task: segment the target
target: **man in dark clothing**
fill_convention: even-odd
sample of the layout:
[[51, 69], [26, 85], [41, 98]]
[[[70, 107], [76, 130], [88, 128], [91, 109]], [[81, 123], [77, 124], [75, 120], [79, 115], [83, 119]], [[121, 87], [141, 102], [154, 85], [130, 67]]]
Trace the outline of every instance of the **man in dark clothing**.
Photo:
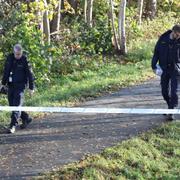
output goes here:
[[[180, 25], [176, 25], [172, 28], [173, 29], [166, 32], [162, 35], [160, 37], [155, 47], [153, 59], [152, 57], [152, 68], [154, 72], [156, 72], [157, 64], [158, 62], [163, 72], [161, 76], [161, 85], [162, 95], [167, 104], [169, 109], [173, 109], [178, 106], [178, 98], [177, 94], [178, 80], [178, 70], [180, 70], [177, 65], [180, 63]], [[171, 115], [167, 115], [167, 119], [169, 120], [173, 120], [173, 115], [169, 114]]]
[[[33, 95], [34, 91], [34, 77], [31, 68], [25, 55], [23, 55], [23, 51], [21, 45], [18, 44], [14, 46], [14, 53], [9, 55], [7, 58], [4, 69], [4, 72], [2, 80], [2, 86], [8, 85], [8, 98], [9, 106], [22, 106], [23, 103], [24, 91], [27, 85], [29, 85], [30, 93], [31, 97]], [[18, 119], [20, 118], [22, 119], [22, 123], [21, 128], [26, 128], [26, 127], [32, 120], [26, 112], [23, 112], [13, 111], [11, 117], [11, 121], [8, 133], [14, 133], [16, 129], [16, 127], [18, 123]]]

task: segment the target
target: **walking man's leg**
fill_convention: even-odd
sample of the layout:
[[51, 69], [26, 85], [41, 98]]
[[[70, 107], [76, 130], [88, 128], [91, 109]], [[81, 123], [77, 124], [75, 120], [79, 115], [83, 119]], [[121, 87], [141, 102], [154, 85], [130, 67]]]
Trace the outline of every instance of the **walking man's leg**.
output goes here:
[[161, 91], [162, 95], [168, 106], [169, 109], [170, 103], [169, 88], [170, 77], [168, 73], [163, 73], [161, 77]]
[[177, 93], [178, 83], [177, 76], [174, 74], [172, 74], [171, 79], [171, 89], [170, 96], [171, 94], [170, 103], [170, 108], [173, 109], [178, 106], [178, 97]]
[[[14, 106], [14, 101], [15, 93], [14, 95], [15, 91], [14, 89], [12, 86], [8, 88], [8, 98], [9, 106]], [[17, 113], [13, 112], [12, 111], [11, 117], [10, 130], [11, 128], [15, 129], [13, 127], [17, 125], [18, 123], [17, 119], [18, 119], [17, 115], [18, 117]]]
[[[170, 91], [170, 96], [169, 105], [169, 109], [175, 109], [173, 108], [177, 107], [178, 103], [178, 97], [177, 93], [178, 83], [177, 77], [175, 72], [172, 72], [171, 75], [170, 79], [171, 83], [170, 88], [171, 86]], [[167, 120], [171, 121], [174, 120], [174, 115], [170, 114], [167, 116]]]
[[31, 124], [32, 119], [29, 117], [28, 113], [24, 112], [23, 110], [21, 113], [22, 125], [20, 127], [21, 129], [25, 129], [30, 122]]
[[[23, 102], [23, 98], [24, 94], [23, 90], [20, 90], [18, 89], [13, 88], [9, 90], [8, 97], [9, 102], [10, 106], [22, 106]], [[18, 123], [18, 119], [20, 118], [21, 114], [21, 112], [19, 111], [13, 111], [11, 117], [11, 122], [10, 126], [9, 133], [14, 133], [15, 131], [15, 129]]]

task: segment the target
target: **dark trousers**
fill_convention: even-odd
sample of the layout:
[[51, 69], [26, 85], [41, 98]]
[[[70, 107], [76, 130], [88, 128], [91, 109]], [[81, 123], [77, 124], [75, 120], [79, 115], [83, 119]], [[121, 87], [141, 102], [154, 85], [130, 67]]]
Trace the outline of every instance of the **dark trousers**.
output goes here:
[[[8, 96], [9, 106], [21, 106], [23, 105], [24, 93], [24, 89], [15, 87], [16, 86], [9, 86], [8, 91]], [[23, 122], [24, 121], [28, 120], [29, 116], [26, 112], [22, 111], [23, 112], [17, 111], [13, 111], [11, 115], [11, 121], [10, 126], [12, 126], [18, 124], [18, 119], [21, 118]]]
[[178, 97], [177, 93], [178, 83], [177, 74], [175, 70], [173, 70], [169, 69], [169, 70], [163, 72], [162, 76], [161, 77], [161, 85], [162, 95], [167, 104], [169, 109], [173, 109], [178, 106]]

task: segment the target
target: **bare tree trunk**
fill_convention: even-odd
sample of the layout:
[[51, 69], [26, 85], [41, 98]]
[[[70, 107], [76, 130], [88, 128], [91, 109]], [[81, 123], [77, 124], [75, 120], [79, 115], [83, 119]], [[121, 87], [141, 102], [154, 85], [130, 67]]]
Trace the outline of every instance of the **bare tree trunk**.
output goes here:
[[140, 26], [142, 22], [142, 20], [143, 6], [143, 0], [138, 0], [138, 22]]
[[87, 10], [87, 23], [89, 27], [92, 27], [92, 19], [93, 5], [93, 1], [95, 0], [88, 0], [87, 3], [88, 1]]
[[50, 26], [48, 14], [48, 9], [47, 11], [48, 5], [46, 0], [44, 0], [44, 4], [46, 9], [43, 16], [43, 31], [45, 35], [46, 40], [48, 43], [49, 45], [50, 43]]
[[120, 46], [121, 52], [124, 56], [127, 52], [126, 41], [126, 34], [125, 23], [125, 19], [126, 15], [125, 14], [126, 10], [126, 6], [127, 2], [126, 0], [121, 0], [121, 1], [119, 9], [119, 19], [118, 17], [119, 28], [120, 42]]
[[152, 19], [155, 18], [157, 9], [157, 0], [146, 0], [145, 3], [146, 8], [145, 6], [146, 10], [145, 11], [146, 13], [146, 17], [148, 17]]
[[110, 0], [110, 4], [111, 14], [111, 18], [112, 28], [114, 36], [114, 41], [116, 50], [119, 51], [120, 49], [118, 42], [118, 36], [116, 30], [114, 16], [114, 9], [113, 0]]
[[157, 0], [151, 0], [151, 19], [154, 19], [156, 15], [157, 7]]
[[56, 30], [58, 32], [60, 30], [60, 26], [61, 14], [61, 0], [58, 1], [58, 6], [56, 8], [56, 13], [54, 15], [53, 19], [51, 23], [51, 33], [55, 32]]
[[[38, 27], [42, 32], [43, 34], [43, 12], [39, 10], [39, 6], [38, 5], [36, 13], [37, 17], [37, 22], [38, 20], [37, 24], [38, 22]], [[39, 0], [37, 0], [36, 1], [39, 5]]]
[[84, 18], [86, 24], [87, 22], [87, 0], [84, 0]]

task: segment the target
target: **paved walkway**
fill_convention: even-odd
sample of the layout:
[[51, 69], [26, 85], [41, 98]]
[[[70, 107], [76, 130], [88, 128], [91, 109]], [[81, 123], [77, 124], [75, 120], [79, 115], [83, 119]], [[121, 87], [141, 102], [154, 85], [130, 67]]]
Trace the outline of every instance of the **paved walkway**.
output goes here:
[[[83, 156], [88, 153], [94, 153], [101, 152], [106, 147], [112, 146], [119, 142], [155, 127], [165, 121], [164, 117], [160, 115], [141, 115], [99, 114], [52, 114], [52, 115], [43, 119], [34, 121], [27, 130], [20, 130], [14, 135], [0, 134], [0, 179], [29, 179], [41, 172], [44, 172], [68, 163], [79, 160]], [[116, 107], [123, 108], [127, 107], [142, 108], [166, 108], [165, 104], [160, 94], [160, 89], [159, 80], [155, 79], [140, 85], [120, 90], [120, 91], [82, 104], [83, 107]]]

